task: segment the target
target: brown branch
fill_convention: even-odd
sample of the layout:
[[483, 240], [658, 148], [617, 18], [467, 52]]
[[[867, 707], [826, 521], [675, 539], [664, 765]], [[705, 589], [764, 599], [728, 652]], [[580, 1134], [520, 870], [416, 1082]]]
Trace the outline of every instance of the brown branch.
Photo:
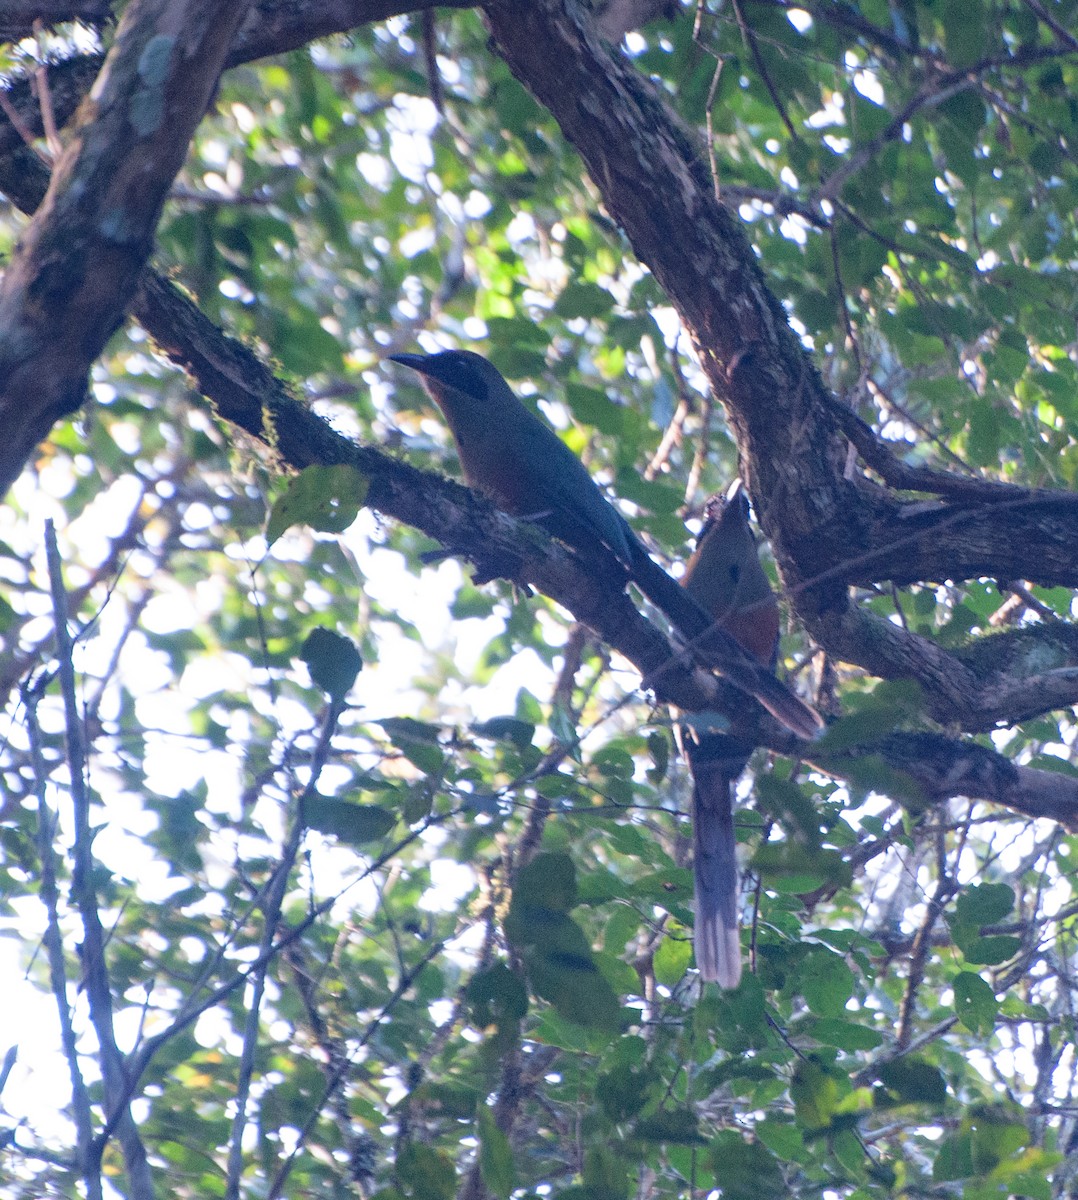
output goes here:
[[247, 7], [242, 0], [224, 6], [214, 0], [136, 0], [127, 9], [93, 96], [81, 108], [82, 119], [58, 163], [45, 199], [22, 238], [0, 285], [0, 419], [9, 449], [0, 472], [0, 490], [7, 490], [18, 468], [59, 418], [78, 409], [85, 393], [89, 368], [120, 322], [150, 251], [163, 202], [186, 153], [188, 143], [217, 82], [226, 49]]
[[894, 733], [877, 741], [834, 754], [808, 752], [807, 758], [827, 773], [846, 778], [881, 781], [881, 770], [891, 770], [904, 777], [908, 801], [920, 805], [935, 805], [945, 800], [960, 797], [990, 801], [1032, 817], [1049, 819], [1078, 832], [1078, 778], [1073, 774], [1045, 770], [1016, 764], [988, 747], [974, 742], [962, 742], [939, 733]]
[[[702, 367], [724, 405], [740, 451], [742, 471], [795, 609], [819, 643], [831, 653], [887, 677], [913, 677], [929, 694], [930, 707], [983, 729], [1000, 718], [999, 706], [981, 710], [969, 668], [930, 642], [898, 629], [886, 631], [852, 608], [847, 585], [1004, 577], [1078, 586], [1078, 530], [1074, 497], [906, 469], [863, 423], [837, 408], [765, 283], [740, 226], [714, 198], [704, 153], [652, 84], [605, 50], [575, 9], [557, 0], [538, 0], [523, 10], [506, 0], [489, 0], [485, 5], [497, 45], [512, 70], [551, 112], [582, 157], [608, 208], [677, 308], [696, 345]], [[904, 504], [863, 477], [845, 478], [846, 444], [841, 430], [893, 486], [918, 487], [951, 498], [951, 504]], [[1072, 679], [1052, 675], [1052, 700], [1078, 698]], [[999, 677], [997, 698], [1014, 694]]]
[[67, 22], [78, 21], [86, 25], [100, 26], [112, 20], [112, 4], [107, 0], [6, 0], [0, 19], [0, 41], [20, 40], [32, 36], [38, 23], [45, 27], [52, 27]]
[[[362, 25], [409, 13], [441, 8], [466, 8], [475, 6], [475, 0], [256, 0], [243, 23], [228, 59], [228, 66], [296, 49], [317, 38], [344, 32]], [[36, 20], [50, 26], [76, 20], [91, 26], [100, 26], [112, 20], [112, 4], [105, 0], [5, 0], [0, 18], [0, 40], [17, 40], [33, 35]]]

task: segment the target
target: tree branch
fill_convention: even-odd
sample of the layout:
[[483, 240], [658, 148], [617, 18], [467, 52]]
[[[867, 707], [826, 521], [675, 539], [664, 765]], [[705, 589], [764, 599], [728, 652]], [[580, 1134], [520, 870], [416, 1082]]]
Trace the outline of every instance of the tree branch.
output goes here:
[[[897, 471], [894, 458], [868, 430], [841, 414], [769, 290], [740, 225], [714, 196], [703, 152], [651, 82], [641, 77], [628, 60], [611, 54], [591, 27], [585, 8], [571, 0], [538, 0], [524, 9], [506, 0], [489, 0], [484, 6], [499, 50], [514, 73], [553, 115], [582, 158], [608, 209], [672, 301], [693, 339], [703, 369], [724, 406], [741, 455], [741, 467], [792, 603], [811, 633], [830, 653], [884, 676], [915, 678], [925, 691], [930, 711], [981, 730], [1000, 720], [999, 702], [1015, 692], [999, 677], [990, 709], [967, 687], [979, 682], [959, 658], [895, 626], [888, 629], [851, 607], [850, 583], [941, 581], [984, 577], [1030, 579], [1043, 584], [1078, 584], [1078, 499], [1065, 493], [1033, 492], [937, 472], [910, 474]], [[948, 503], [903, 502], [861, 474], [846, 477], [846, 436], [888, 481], [949, 496]], [[1069, 704], [1078, 694], [1069, 677], [1054, 675], [1051, 695]]]
[[227, 48], [247, 6], [243, 0], [224, 5], [212, 0], [138, 0], [128, 7], [94, 92], [81, 109], [82, 120], [57, 164], [46, 198], [23, 236], [0, 285], [0, 418], [8, 448], [0, 474], [0, 491], [10, 486], [17, 470], [58, 419], [76, 410], [84, 398], [89, 368], [119, 324], [150, 251], [163, 202], [218, 79]]
[[77, 1140], [78, 1166], [90, 1200], [102, 1200], [103, 1194], [99, 1165], [92, 1152], [93, 1124], [91, 1101], [79, 1063], [79, 1055], [68, 992], [68, 980], [60, 921], [60, 911], [56, 864], [57, 855], [53, 840], [57, 827], [56, 814], [49, 804], [46, 780], [47, 774], [42, 754], [42, 739], [37, 717], [37, 707], [42, 688], [24, 688], [22, 695], [26, 710], [30, 753], [34, 771], [35, 792], [37, 801], [37, 838], [41, 872], [40, 895], [46, 911], [46, 924], [44, 937], [51, 987], [57, 1007], [62, 1047], [71, 1081], [72, 1104]]
[[[115, 1039], [111, 985], [105, 953], [106, 939], [100, 916], [93, 874], [93, 832], [90, 821], [90, 796], [86, 781], [86, 759], [82, 722], [77, 705], [72, 640], [68, 627], [67, 600], [53, 524], [48, 520], [45, 531], [47, 565], [54, 619], [60, 687], [64, 707], [69, 783], [74, 813], [74, 867], [72, 877], [72, 891], [84, 929], [82, 947], [83, 981], [89, 1001], [90, 1016], [98, 1042], [107, 1114], [117, 1131], [133, 1200], [153, 1200], [154, 1190], [146, 1153], [130, 1110], [124, 1060]], [[100, 1162], [104, 1147], [103, 1137], [93, 1146], [93, 1152], [82, 1165], [85, 1175], [100, 1178]]]

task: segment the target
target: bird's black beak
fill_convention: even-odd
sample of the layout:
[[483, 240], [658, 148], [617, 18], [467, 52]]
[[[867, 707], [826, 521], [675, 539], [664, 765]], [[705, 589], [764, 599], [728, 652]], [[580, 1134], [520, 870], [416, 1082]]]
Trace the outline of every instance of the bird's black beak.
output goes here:
[[428, 373], [430, 356], [422, 354], [403, 353], [388, 356], [388, 361], [395, 362], [410, 368], [422, 374]]

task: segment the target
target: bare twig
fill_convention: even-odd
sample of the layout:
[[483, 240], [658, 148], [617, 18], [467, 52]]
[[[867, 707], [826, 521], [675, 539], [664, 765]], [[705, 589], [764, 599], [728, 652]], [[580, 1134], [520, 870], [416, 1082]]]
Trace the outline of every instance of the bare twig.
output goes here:
[[278, 1200], [298, 1156], [328, 1100], [345, 1079], [358, 1057], [428, 963], [441, 953], [444, 947], [443, 943], [437, 942], [430, 947], [427, 952], [399, 981], [392, 995], [363, 1033], [351, 1053], [340, 1063], [327, 1082], [325, 1090], [300, 1130], [294, 1147], [279, 1167], [266, 1194], [266, 1200]]
[[[83, 727], [76, 696], [76, 682], [72, 655], [74, 643], [68, 628], [67, 601], [54, 525], [50, 519], [45, 528], [46, 553], [56, 641], [59, 679], [64, 708], [67, 759], [74, 816], [74, 866], [71, 886], [83, 925], [82, 959], [91, 1020], [98, 1040], [107, 1111], [118, 1135], [128, 1175], [129, 1192], [133, 1200], [153, 1200], [153, 1185], [145, 1149], [130, 1111], [126, 1067], [114, 1033], [111, 986], [105, 954], [106, 939], [100, 916], [93, 876], [92, 830]], [[97, 1172], [105, 1144], [103, 1136], [98, 1139], [85, 1169]]]
[[49, 966], [51, 988], [57, 1007], [62, 1047], [70, 1076], [79, 1168], [90, 1200], [102, 1200], [102, 1183], [98, 1159], [93, 1153], [93, 1122], [90, 1098], [81, 1070], [68, 993], [68, 981], [60, 922], [54, 839], [56, 827], [56, 815], [48, 803], [46, 783], [47, 773], [41, 747], [41, 732], [37, 718], [37, 703], [51, 676], [42, 674], [36, 687], [26, 687], [21, 691], [26, 713], [38, 808], [38, 849], [41, 867], [40, 894], [46, 910], [45, 948]]

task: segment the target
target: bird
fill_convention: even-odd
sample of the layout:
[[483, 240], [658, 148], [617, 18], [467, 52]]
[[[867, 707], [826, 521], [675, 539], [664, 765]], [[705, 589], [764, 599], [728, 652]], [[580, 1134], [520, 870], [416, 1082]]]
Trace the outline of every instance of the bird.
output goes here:
[[493, 364], [472, 350], [447, 350], [432, 354], [398, 353], [388, 359], [418, 372], [428, 393], [444, 415], [454, 439], [466, 482], [510, 515], [537, 522], [589, 561], [611, 554], [625, 572], [670, 619], [689, 647], [738, 688], [756, 698], [775, 718], [800, 737], [811, 738], [819, 731], [823, 721], [713, 620], [692, 595], [656, 563], [625, 519], [603, 494], [580, 460], [545, 421], [525, 407]]
[[[678, 739], [690, 767], [693, 783], [694, 944], [697, 967], [703, 980], [716, 982], [724, 989], [736, 988], [740, 981], [742, 968], [738, 913], [739, 888], [733, 818], [735, 786], [753, 748], [751, 744], [725, 734], [695, 730], [683, 724], [678, 727]], [[759, 558], [758, 546], [749, 523], [749, 500], [737, 480], [725, 496], [713, 497], [706, 508], [706, 520], [681, 582], [684, 589], [709, 613], [713, 620], [771, 672], [776, 666], [780, 623], [777, 600]]]
[[432, 355], [396, 354], [389, 358], [420, 373], [426, 390], [444, 414], [454, 439], [465, 480], [506, 513], [542, 524], [549, 532], [587, 557], [610, 551], [627, 570], [632, 570], [635, 535], [625, 520], [603, 495], [581, 461], [547, 423], [523, 405], [494, 365], [472, 351], [447, 351]]

